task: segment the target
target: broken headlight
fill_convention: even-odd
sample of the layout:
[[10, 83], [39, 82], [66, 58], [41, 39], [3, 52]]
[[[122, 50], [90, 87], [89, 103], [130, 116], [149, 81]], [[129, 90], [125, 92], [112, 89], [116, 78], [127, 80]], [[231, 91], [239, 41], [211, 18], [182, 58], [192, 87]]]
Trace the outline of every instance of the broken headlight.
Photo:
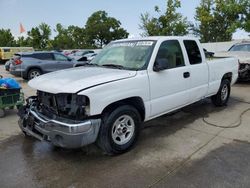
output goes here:
[[54, 94], [38, 91], [37, 96], [38, 94], [39, 108], [43, 114], [49, 116], [57, 115], [57, 116], [74, 120], [81, 120], [85, 118], [89, 115], [89, 98], [86, 96], [74, 94], [61, 93], [59, 94]]
[[78, 119], [76, 120], [82, 119], [89, 115], [89, 110], [88, 105], [89, 107], [89, 101], [88, 97], [82, 95], [72, 94], [57, 94], [56, 97], [57, 107], [58, 115], [62, 115], [64, 117], [69, 117], [72, 119]]

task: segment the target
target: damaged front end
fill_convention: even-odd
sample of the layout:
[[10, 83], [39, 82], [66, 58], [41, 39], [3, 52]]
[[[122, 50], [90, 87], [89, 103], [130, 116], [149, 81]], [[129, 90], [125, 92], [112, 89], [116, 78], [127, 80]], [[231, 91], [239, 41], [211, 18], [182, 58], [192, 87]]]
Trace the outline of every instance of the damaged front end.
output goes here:
[[250, 63], [240, 63], [239, 66], [239, 78], [237, 78], [241, 81], [249, 81], [250, 79]]
[[101, 121], [99, 118], [89, 118], [89, 101], [88, 97], [80, 95], [74, 94], [54, 94], [38, 91], [36, 96], [31, 97], [27, 99], [25, 106], [19, 110], [19, 117], [20, 115], [19, 125], [22, 130], [25, 134], [29, 135], [41, 140], [51, 141], [54, 145], [66, 148], [78, 148], [89, 144], [95, 142], [97, 137]]

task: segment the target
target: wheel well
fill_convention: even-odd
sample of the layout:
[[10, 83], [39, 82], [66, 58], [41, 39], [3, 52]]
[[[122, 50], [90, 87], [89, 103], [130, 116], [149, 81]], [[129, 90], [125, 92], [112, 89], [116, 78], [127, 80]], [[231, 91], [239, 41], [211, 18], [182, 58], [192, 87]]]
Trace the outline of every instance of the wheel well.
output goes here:
[[225, 74], [224, 75], [222, 79], [223, 80], [227, 79], [228, 80], [229, 80], [231, 84], [232, 78], [232, 74], [233, 73], [229, 72]]
[[27, 72], [27, 76], [29, 74], [30, 70], [35, 69], [39, 69], [37, 70], [41, 71], [41, 74], [43, 72], [40, 67], [31, 67], [29, 68], [28, 68]]
[[103, 115], [106, 112], [110, 112], [116, 108], [122, 105], [130, 105], [137, 109], [140, 114], [142, 122], [143, 120], [144, 122], [145, 116], [145, 107], [143, 101], [140, 97], [133, 97], [125, 99], [112, 103], [106, 107], [104, 109], [102, 112]]

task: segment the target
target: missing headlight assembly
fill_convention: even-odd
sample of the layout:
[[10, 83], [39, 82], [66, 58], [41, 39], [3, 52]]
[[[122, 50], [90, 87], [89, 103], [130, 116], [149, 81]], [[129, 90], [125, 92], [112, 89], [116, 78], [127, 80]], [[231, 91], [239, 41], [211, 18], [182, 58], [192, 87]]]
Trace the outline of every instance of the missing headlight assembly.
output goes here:
[[37, 94], [38, 105], [37, 108], [40, 112], [48, 117], [54, 118], [53, 117], [53, 116], [57, 116], [74, 120], [82, 120], [86, 118], [89, 114], [89, 98], [85, 96], [81, 95], [64, 93], [56, 94], [54, 94], [38, 91]]

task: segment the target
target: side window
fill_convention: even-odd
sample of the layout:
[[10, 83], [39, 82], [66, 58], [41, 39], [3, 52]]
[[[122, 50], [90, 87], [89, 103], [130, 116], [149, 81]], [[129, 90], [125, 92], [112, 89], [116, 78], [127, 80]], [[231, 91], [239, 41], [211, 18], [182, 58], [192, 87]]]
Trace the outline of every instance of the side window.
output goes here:
[[176, 40], [167, 40], [169, 41], [164, 41], [161, 45], [158, 52], [156, 59], [156, 61], [159, 59], [166, 59], [168, 63], [168, 66], [167, 64], [168, 69], [184, 66], [185, 66], [184, 60], [181, 47], [178, 41]]
[[56, 53], [54, 54], [55, 60], [60, 61], [68, 61], [68, 58], [65, 56], [61, 54]]
[[198, 64], [202, 62], [202, 59], [200, 51], [196, 42], [197, 41], [191, 40], [185, 40], [184, 43], [184, 45], [186, 49], [188, 55], [189, 61], [191, 65]]
[[41, 60], [53, 60], [53, 57], [51, 53], [36, 53], [32, 55], [33, 57]]

